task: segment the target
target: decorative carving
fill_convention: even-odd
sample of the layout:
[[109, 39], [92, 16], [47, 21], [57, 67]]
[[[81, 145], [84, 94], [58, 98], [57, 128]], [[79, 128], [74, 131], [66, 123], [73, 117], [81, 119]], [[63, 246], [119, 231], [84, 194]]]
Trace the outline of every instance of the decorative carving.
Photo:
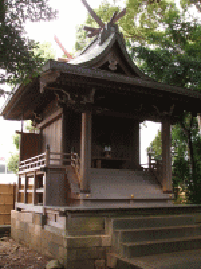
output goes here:
[[113, 60], [112, 61], [111, 59], [110, 64], [109, 66], [110, 70], [115, 71], [113, 70], [117, 70], [117, 61]]
[[113, 70], [111, 71], [117, 70], [117, 67], [118, 61], [113, 52], [110, 52], [107, 57], [108, 62], [109, 60], [110, 65], [109, 66], [110, 70]]
[[174, 104], [170, 107], [169, 111], [162, 111], [160, 112], [157, 106], [153, 105], [154, 109], [156, 110], [158, 115], [163, 118], [164, 117], [168, 117], [172, 116], [174, 108]]
[[60, 76], [60, 72], [58, 71], [49, 71], [47, 72], [40, 77], [40, 93], [43, 93], [44, 91], [44, 87], [46, 87], [48, 83], [53, 82], [55, 82], [58, 77]]
[[88, 103], [94, 104], [94, 98], [96, 90], [92, 88], [89, 94], [81, 94], [77, 93], [77, 94], [67, 92], [62, 89], [57, 89], [52, 87], [48, 87], [49, 90], [54, 90], [55, 92], [57, 91], [58, 93], [55, 93], [57, 97], [59, 103], [60, 102], [69, 105], [82, 104], [86, 105]]
[[34, 118], [32, 120], [32, 125], [35, 126], [43, 120], [43, 118], [41, 114], [37, 112], [34, 112]]

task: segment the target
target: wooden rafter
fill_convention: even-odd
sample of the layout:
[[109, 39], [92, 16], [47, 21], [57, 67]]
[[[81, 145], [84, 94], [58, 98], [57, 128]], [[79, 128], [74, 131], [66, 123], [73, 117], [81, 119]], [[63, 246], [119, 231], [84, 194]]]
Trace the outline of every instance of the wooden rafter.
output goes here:
[[81, 0], [83, 4], [87, 9], [88, 11], [94, 19], [99, 25], [102, 29], [105, 25], [99, 17], [89, 5], [86, 0]]
[[111, 22], [115, 23], [116, 22], [122, 17], [126, 14], [126, 9], [125, 7], [122, 11], [115, 15], [114, 20]]

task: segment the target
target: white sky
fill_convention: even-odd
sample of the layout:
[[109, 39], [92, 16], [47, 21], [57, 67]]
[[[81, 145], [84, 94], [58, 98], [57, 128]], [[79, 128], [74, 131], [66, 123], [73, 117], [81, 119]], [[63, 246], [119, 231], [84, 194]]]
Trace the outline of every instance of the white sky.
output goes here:
[[[63, 53], [54, 40], [54, 35], [56, 35], [62, 43], [69, 53], [71, 52], [75, 42], [75, 31], [76, 25], [84, 22], [87, 16], [87, 10], [83, 5], [80, 0], [74, 0], [70, 1], [66, 0], [50, 0], [50, 5], [54, 8], [59, 10], [59, 19], [54, 21], [49, 22], [31, 23], [27, 23], [25, 29], [29, 37], [30, 38], [43, 43], [44, 41], [49, 42], [53, 45], [52, 46], [56, 53], [56, 58], [62, 57]], [[0, 116], [0, 124], [1, 128], [0, 137], [0, 157], [2, 156], [9, 157], [9, 152], [14, 151], [14, 147], [12, 144], [12, 136], [15, 132], [15, 130], [20, 130], [20, 122], [8, 121], [4, 121]], [[161, 125], [149, 122], [147, 124], [147, 128], [143, 127], [141, 134], [141, 163], [143, 164], [147, 163], [146, 150], [150, 143], [154, 138]], [[92, 8], [97, 8], [102, 1], [100, 0], [88, 0], [88, 2]], [[116, 3], [122, 4], [125, 8], [124, 0], [120, 0]], [[4, 102], [4, 98], [0, 98], [0, 108]], [[111, 0], [112, 4], [114, 2]]]

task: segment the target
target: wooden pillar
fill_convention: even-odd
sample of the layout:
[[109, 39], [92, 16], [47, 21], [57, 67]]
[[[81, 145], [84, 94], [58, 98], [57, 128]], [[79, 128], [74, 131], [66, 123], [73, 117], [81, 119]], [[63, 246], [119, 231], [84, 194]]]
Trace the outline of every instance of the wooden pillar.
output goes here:
[[73, 126], [71, 126], [71, 112], [65, 107], [63, 108], [62, 123], [62, 135], [63, 133], [62, 142], [62, 151], [60, 152], [66, 153], [70, 153], [71, 149], [71, 128], [73, 128]]
[[[49, 175], [48, 172], [45, 172], [43, 176], [44, 181], [43, 188], [43, 206], [46, 206], [47, 204], [47, 190], [48, 186], [47, 181], [47, 176]], [[50, 185], [50, 182], [49, 183]]]
[[81, 158], [80, 170], [81, 190], [86, 191], [90, 191], [90, 184], [88, 176], [88, 169], [91, 168], [91, 113], [89, 112], [85, 113], [82, 113], [82, 124], [81, 143], [81, 150], [80, 154]]
[[25, 174], [24, 185], [24, 203], [28, 203], [28, 191], [27, 193], [28, 187], [28, 178], [27, 174]]
[[23, 141], [24, 143], [23, 138], [23, 113], [21, 116], [21, 125], [20, 140], [20, 156], [19, 161], [23, 161], [24, 159], [24, 148]]
[[49, 143], [46, 147], [46, 166], [47, 168], [50, 164], [50, 147]]
[[139, 166], [140, 159], [140, 155], [139, 150], [140, 152], [140, 146], [139, 127], [139, 123], [138, 121], [134, 121], [134, 123], [132, 125], [132, 129], [130, 133], [131, 144], [130, 147], [131, 153], [130, 151], [131, 161], [131, 168], [133, 168], [133, 169]]
[[18, 175], [17, 180], [16, 195], [16, 202], [19, 203], [20, 203], [20, 197], [21, 193], [20, 195], [21, 183], [21, 179], [20, 175]]
[[172, 193], [172, 156], [171, 151], [172, 143], [171, 132], [171, 128], [169, 119], [164, 119], [162, 122], [162, 182], [163, 192], [166, 193]]

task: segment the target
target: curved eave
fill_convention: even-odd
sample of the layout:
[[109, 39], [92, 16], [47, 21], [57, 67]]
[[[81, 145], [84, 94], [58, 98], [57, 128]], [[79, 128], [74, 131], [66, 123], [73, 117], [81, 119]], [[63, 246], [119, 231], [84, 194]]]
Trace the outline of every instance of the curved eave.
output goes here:
[[116, 39], [116, 35], [114, 31], [105, 42], [100, 46], [99, 45], [99, 38], [96, 37], [94, 41], [77, 57], [74, 59], [68, 62], [68, 64], [73, 65], [83, 66], [88, 67], [93, 67], [93, 65], [94, 65], [104, 57], [105, 57], [112, 47]]
[[[33, 91], [33, 86], [37, 83], [39, 82], [39, 78], [35, 78], [29, 84], [25, 86], [22, 83], [15, 91], [6, 101], [1, 109], [0, 114], [0, 116], [3, 116], [5, 120], [21, 120], [21, 115], [16, 116], [15, 109], [20, 106], [29, 107], [30, 105], [30, 100], [27, 100], [27, 94], [28, 96], [29, 92], [33, 93], [31, 94], [37, 96], [38, 93]], [[29, 118], [24, 118], [24, 120], [28, 120], [30, 118], [28, 117]]]
[[129, 67], [131, 70], [131, 74], [137, 74], [139, 77], [144, 79], [153, 81], [153, 79], [141, 72], [131, 59], [129, 54], [127, 53], [125, 41], [124, 42], [123, 35], [116, 29], [115, 31], [111, 31], [110, 35], [103, 44], [99, 45], [100, 39], [101, 38], [97, 37], [91, 42], [87, 48], [83, 50], [79, 56], [72, 60], [67, 63], [71, 65], [75, 65], [92, 68], [96, 65], [97, 61], [98, 62], [106, 56], [112, 48], [116, 40], [121, 51], [122, 56], [125, 58], [126, 63]]
[[72, 65], [69, 65], [69, 63], [59, 62], [51, 60], [50, 60], [43, 66], [43, 71], [53, 70], [57, 71], [61, 71], [62, 73], [79, 75], [80, 76], [98, 79], [115, 82], [119, 82], [125, 84], [129, 84], [135, 86], [140, 86], [146, 88], [150, 88], [154, 90], [158, 90], [162, 92], [167, 92], [184, 95], [195, 98], [201, 100], [201, 94], [200, 92], [195, 90], [187, 89], [181, 87], [168, 85], [160, 82], [146, 80], [142, 78], [130, 77], [125, 75], [112, 73], [107, 71], [96, 69], [92, 69], [84, 67]]

